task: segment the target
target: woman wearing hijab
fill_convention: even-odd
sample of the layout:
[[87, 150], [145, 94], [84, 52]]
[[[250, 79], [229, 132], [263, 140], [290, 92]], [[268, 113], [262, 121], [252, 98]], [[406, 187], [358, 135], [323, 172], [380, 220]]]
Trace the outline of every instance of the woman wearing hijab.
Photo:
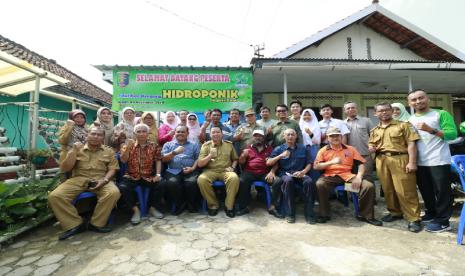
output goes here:
[[410, 117], [410, 115], [407, 111], [404, 105], [400, 103], [393, 103], [391, 105], [393, 109], [393, 118], [399, 121], [408, 122]]
[[165, 117], [162, 124], [159, 129], [158, 138], [159, 146], [163, 146], [166, 142], [170, 141], [174, 138], [175, 130], [175, 129], [180, 122], [180, 120], [178, 116], [172, 111], [169, 111], [165, 113]]
[[149, 126], [148, 140], [152, 142], [156, 145], [158, 144], [158, 128], [157, 128], [154, 114], [150, 112], [144, 112], [141, 117], [140, 119], [140, 123], [147, 124], [145, 125]]
[[130, 107], [125, 107], [121, 112], [121, 121], [115, 126], [114, 131], [114, 135], [113, 140], [117, 139], [120, 134], [124, 133], [126, 137], [126, 139], [132, 139], [134, 138], [134, 134], [133, 132], [135, 124], [135, 112], [134, 108]]
[[187, 115], [187, 126], [189, 130], [188, 140], [191, 142], [195, 143], [199, 143], [200, 127], [198, 117], [195, 113], [191, 113]]
[[[299, 125], [301, 129], [303, 139], [303, 143], [307, 148], [310, 152], [311, 157], [313, 162], [315, 159], [317, 154], [320, 148], [321, 138], [321, 132], [318, 121], [317, 117], [312, 109], [305, 109], [302, 113], [299, 121]], [[309, 174], [312, 179], [316, 181], [320, 175], [318, 171], [312, 169]]]
[[[69, 118], [65, 124], [60, 130], [58, 136], [58, 141], [61, 146], [61, 150], [60, 154], [59, 163], [61, 164], [65, 158], [68, 152], [72, 147], [74, 143], [79, 142], [85, 145], [88, 131], [85, 125], [86, 119], [86, 115], [84, 111], [77, 109], [70, 111], [68, 116]], [[64, 174], [62, 174], [62, 180], [65, 180], [66, 178]]]
[[105, 134], [104, 143], [107, 146], [112, 146], [111, 141], [111, 139], [113, 135], [113, 130], [114, 126], [113, 121], [113, 116], [111, 110], [107, 107], [102, 107], [98, 109], [97, 114], [97, 118], [94, 122], [89, 128], [89, 129], [95, 126], [103, 128], [105, 130]]

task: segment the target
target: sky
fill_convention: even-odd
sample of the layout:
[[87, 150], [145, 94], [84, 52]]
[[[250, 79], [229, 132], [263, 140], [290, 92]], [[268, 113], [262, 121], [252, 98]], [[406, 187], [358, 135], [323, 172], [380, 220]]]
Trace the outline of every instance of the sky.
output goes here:
[[[102, 80], [101, 72], [91, 65], [108, 65], [231, 66], [249, 66], [253, 53], [253, 45], [264, 45], [263, 55], [269, 57], [370, 5], [371, 0], [168, 0], [20, 0], [0, 2], [0, 34], [48, 58], [53, 59], [66, 68], [111, 93], [113, 87]], [[465, 1], [461, 0], [379, 0], [381, 5], [447, 43], [465, 54], [465, 37], [462, 30]]]

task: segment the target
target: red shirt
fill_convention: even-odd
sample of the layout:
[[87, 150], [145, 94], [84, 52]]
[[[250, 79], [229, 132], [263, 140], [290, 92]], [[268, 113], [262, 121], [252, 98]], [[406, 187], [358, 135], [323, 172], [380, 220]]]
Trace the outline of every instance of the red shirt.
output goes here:
[[267, 145], [264, 148], [261, 152], [258, 152], [256, 148], [252, 145], [251, 145], [246, 148], [250, 151], [248, 151], [248, 158], [245, 165], [244, 170], [245, 171], [255, 174], [267, 174], [270, 170], [270, 169], [266, 164], [266, 159], [270, 156], [272, 151], [272, 147]]
[[157, 147], [154, 143], [149, 142], [143, 146], [137, 143], [129, 150], [129, 154], [127, 174], [132, 177], [136, 179], [143, 177], [150, 177], [154, 175], [155, 169], [156, 160], [159, 159]]

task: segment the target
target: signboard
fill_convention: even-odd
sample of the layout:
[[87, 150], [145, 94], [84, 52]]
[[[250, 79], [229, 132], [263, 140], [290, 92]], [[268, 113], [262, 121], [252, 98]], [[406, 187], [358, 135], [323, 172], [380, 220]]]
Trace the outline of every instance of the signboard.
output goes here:
[[113, 95], [112, 110], [119, 111], [128, 106], [132, 107], [139, 111], [149, 110], [154, 111], [176, 111], [184, 109], [193, 112], [202, 112], [208, 109], [218, 108], [225, 111], [234, 108], [242, 110], [252, 107], [252, 73], [249, 69], [211, 70], [144, 70], [131, 69], [127, 70], [113, 70]]

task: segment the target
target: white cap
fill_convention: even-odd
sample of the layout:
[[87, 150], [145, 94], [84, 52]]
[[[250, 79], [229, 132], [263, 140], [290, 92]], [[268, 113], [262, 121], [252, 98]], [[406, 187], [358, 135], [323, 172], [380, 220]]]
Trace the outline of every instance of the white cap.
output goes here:
[[253, 131], [253, 135], [258, 134], [262, 135], [263, 137], [265, 135], [263, 130], [259, 129], [257, 129]]

